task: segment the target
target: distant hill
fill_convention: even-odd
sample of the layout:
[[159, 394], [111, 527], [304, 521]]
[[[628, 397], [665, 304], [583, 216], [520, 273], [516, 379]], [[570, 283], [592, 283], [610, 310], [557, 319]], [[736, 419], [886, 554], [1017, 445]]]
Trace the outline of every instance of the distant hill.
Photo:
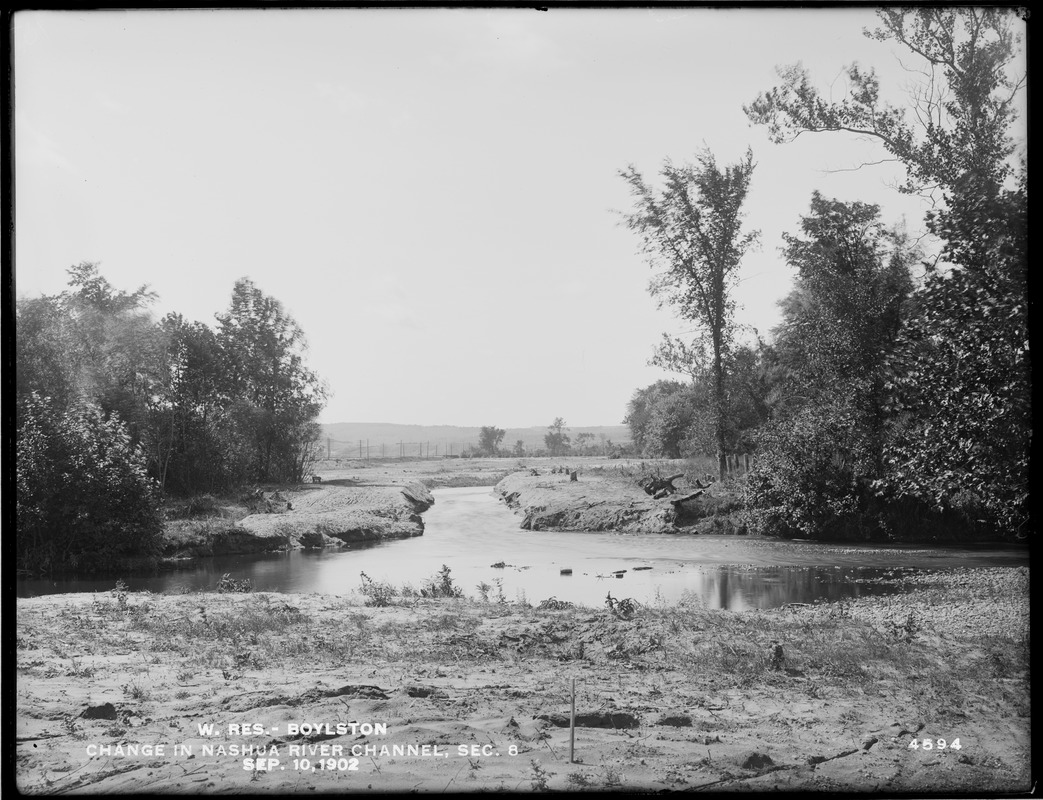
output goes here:
[[[360, 453], [374, 457], [459, 454], [469, 447], [477, 445], [481, 427], [435, 426], [382, 423], [347, 423], [322, 424], [322, 446], [328, 448], [332, 457], [357, 458]], [[625, 425], [609, 426], [567, 426], [567, 432], [574, 444], [579, 433], [593, 434], [593, 444], [600, 444], [603, 438], [617, 445], [630, 441], [629, 428]], [[517, 441], [521, 440], [526, 450], [531, 452], [544, 447], [544, 437], [548, 431], [546, 426], [523, 428], [507, 428], [501, 447], [511, 451]]]

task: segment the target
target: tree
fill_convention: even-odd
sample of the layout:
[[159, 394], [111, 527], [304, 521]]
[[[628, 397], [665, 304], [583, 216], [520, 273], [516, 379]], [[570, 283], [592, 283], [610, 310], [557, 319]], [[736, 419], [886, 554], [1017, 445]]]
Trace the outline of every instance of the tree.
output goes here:
[[65, 408], [85, 402], [95, 403], [107, 414], [117, 414], [128, 426], [133, 439], [138, 442], [146, 435], [148, 406], [162, 379], [165, 342], [162, 330], [155, 325], [147, 309], [156, 297], [145, 285], [130, 293], [116, 290], [100, 273], [96, 263], [82, 262], [68, 270], [70, 288], [55, 297], [43, 297], [19, 302], [18, 323], [18, 395], [24, 397], [33, 392], [52, 398]]
[[483, 426], [480, 431], [479, 438], [479, 449], [482, 454], [489, 456], [496, 456], [499, 450], [499, 446], [505, 435], [506, 431], [493, 426]]
[[777, 404], [777, 416], [758, 433], [759, 458], [747, 482], [747, 507], [754, 525], [760, 532], [808, 536], [863, 535], [882, 527], [870, 518], [870, 484], [883, 475], [886, 359], [893, 352], [911, 282], [908, 266], [912, 257], [902, 238], [885, 231], [876, 206], [831, 200], [814, 193], [810, 213], [801, 219], [801, 236], [785, 235], [787, 262], [797, 270], [794, 289], [782, 303], [783, 320], [775, 331], [775, 355], [785, 371], [779, 387], [787, 402]]
[[520, 440], [516, 440], [513, 450], [513, 455], [519, 458], [525, 456], [525, 446], [523, 440], [519, 439]]
[[588, 432], [581, 432], [576, 435], [576, 441], [580, 454], [585, 454], [595, 438], [595, 434]]
[[760, 95], [743, 109], [754, 123], [767, 125], [773, 141], [783, 142], [807, 132], [845, 132], [875, 139], [908, 169], [905, 191], [914, 192], [937, 187], [949, 194], [949, 212], [958, 217], [984, 199], [995, 197], [1012, 170], [1008, 159], [1015, 149], [1008, 132], [1015, 115], [1015, 101], [1026, 80], [1024, 74], [1010, 75], [1021, 38], [1016, 28], [1021, 26], [1016, 8], [938, 7], [879, 10], [881, 27], [865, 35], [880, 41], [894, 40], [922, 60], [924, 80], [913, 89], [910, 103], [916, 122], [909, 122], [905, 109], [880, 100], [880, 84], [873, 70], [862, 70], [857, 64], [846, 67], [849, 95], [839, 102], [827, 102], [811, 84], [807, 71], [799, 64], [777, 70], [784, 83]]
[[544, 438], [545, 445], [549, 451], [551, 456], [557, 456], [565, 454], [568, 450], [570, 442], [570, 438], [565, 427], [565, 422], [563, 418], [557, 417], [548, 428], [548, 431]]
[[734, 338], [732, 290], [741, 259], [757, 237], [753, 232], [742, 233], [742, 210], [754, 166], [752, 152], [748, 150], [744, 159], [721, 170], [708, 150], [699, 155], [696, 163], [678, 167], [667, 161], [661, 171], [664, 189], [657, 194], [632, 165], [620, 173], [630, 186], [636, 210], [625, 216], [626, 225], [640, 236], [643, 252], [651, 268], [659, 270], [650, 286], [652, 293], [675, 308], [682, 318], [699, 325], [709, 340], [710, 366], [713, 390], [713, 417], [720, 478], [726, 475], [726, 359]]
[[163, 523], [156, 486], [147, 474], [145, 456], [140, 446], [133, 443], [126, 426], [114, 415], [108, 418], [98, 406], [84, 402], [65, 409], [53, 400], [33, 393], [18, 401], [17, 474], [16, 508], [17, 514], [16, 559], [20, 569], [46, 572], [62, 569], [91, 569], [113, 565], [113, 559], [129, 554], [152, 555]]
[[783, 321], [775, 331], [778, 359], [788, 370], [790, 391], [801, 394], [801, 403], [829, 404], [840, 394], [849, 398], [860, 412], [858, 417], [873, 440], [872, 450], [877, 454], [873, 474], [879, 476], [884, 420], [885, 361], [892, 354], [903, 317], [902, 312], [913, 286], [909, 266], [915, 255], [901, 236], [886, 231], [880, 220], [878, 206], [829, 200], [816, 192], [812, 196], [810, 213], [801, 218], [801, 237], [784, 233], [786, 261], [797, 270], [794, 289], [782, 303]]
[[929, 263], [925, 283], [913, 296], [912, 309], [892, 359], [888, 471], [877, 487], [901, 502], [911, 497], [940, 511], [962, 508], [973, 518], [1011, 533], [1023, 529], [1027, 519], [1027, 449], [1031, 434], [1027, 312], [1027, 246], [1025, 162], [1015, 158], [1017, 147], [1010, 133], [1025, 75], [1015, 68], [1021, 42], [1019, 12], [1012, 8], [928, 7], [879, 11], [881, 27], [866, 36], [900, 44], [921, 61], [924, 79], [911, 96], [912, 123], [903, 109], [882, 102], [875, 73], [848, 67], [849, 94], [840, 102], [825, 102], [800, 65], [779, 70], [783, 84], [761, 95], [745, 109], [752, 122], [767, 124], [772, 138], [781, 142], [806, 132], [845, 132], [874, 138], [908, 170], [904, 191], [932, 191], [939, 195], [938, 210], [927, 214], [928, 228], [942, 240], [941, 267]]
[[304, 365], [305, 340], [302, 330], [276, 299], [266, 295], [247, 278], [236, 281], [229, 310], [218, 316], [217, 342], [221, 355], [222, 374], [221, 393], [234, 418], [239, 437], [251, 443], [251, 466], [254, 479], [260, 481], [299, 481], [319, 430], [315, 420], [325, 403], [326, 391], [316, 375]]

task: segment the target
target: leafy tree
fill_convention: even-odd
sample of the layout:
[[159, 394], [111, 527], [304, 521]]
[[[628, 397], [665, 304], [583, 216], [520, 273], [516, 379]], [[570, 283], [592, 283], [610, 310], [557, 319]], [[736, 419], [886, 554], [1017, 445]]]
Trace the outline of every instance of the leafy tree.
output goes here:
[[525, 446], [523, 440], [519, 439], [520, 440], [516, 440], [513, 450], [513, 455], [517, 457], [523, 457], [525, 454]]
[[176, 494], [224, 491], [246, 478], [247, 464], [233, 462], [231, 456], [239, 450], [228, 438], [230, 420], [219, 390], [222, 381], [221, 356], [214, 331], [200, 322], [188, 322], [179, 314], [169, 314], [160, 322], [168, 341], [166, 380], [152, 407], [151, 445], [155, 452], [158, 479], [163, 490]]
[[221, 354], [222, 381], [220, 391], [231, 412], [238, 435], [251, 443], [251, 470], [255, 481], [300, 481], [312, 450], [312, 445], [320, 432], [315, 420], [325, 403], [326, 392], [316, 375], [304, 365], [303, 355], [306, 348], [303, 332], [277, 299], [266, 295], [247, 278], [236, 281], [229, 310], [218, 316], [217, 344]]
[[839, 393], [851, 397], [877, 456], [873, 473], [879, 475], [884, 421], [885, 361], [894, 350], [904, 306], [912, 289], [909, 265], [914, 255], [900, 236], [887, 232], [880, 221], [878, 206], [829, 200], [816, 192], [812, 197], [810, 213], [801, 219], [802, 237], [784, 234], [786, 261], [798, 270], [794, 289], [783, 302], [783, 320], [776, 332], [776, 346], [780, 362], [790, 371], [788, 385], [807, 403], [830, 403]]
[[897, 414], [890, 427], [887, 473], [877, 487], [897, 500], [915, 499], [941, 511], [963, 508], [968, 515], [1012, 533], [1023, 529], [1027, 518], [1027, 448], [1031, 433], [1027, 330], [1027, 259], [1025, 163], [1015, 159], [1017, 147], [1010, 134], [1025, 76], [1016, 70], [1023, 24], [1013, 8], [917, 8], [880, 11], [881, 27], [867, 36], [900, 44], [920, 60], [925, 78], [911, 95], [912, 122], [904, 109], [880, 101], [877, 76], [856, 66], [847, 68], [850, 91], [845, 99], [828, 103], [811, 85], [808, 75], [799, 65], [780, 70], [783, 84], [763, 94], [745, 109], [752, 121], [768, 125], [773, 139], [781, 142], [806, 132], [845, 132], [874, 138], [908, 170], [905, 190], [941, 193], [937, 211], [928, 214], [929, 229], [942, 240], [941, 266], [929, 264], [925, 285], [914, 294], [912, 310], [892, 360], [891, 407]]
[[551, 456], [558, 456], [567, 453], [570, 445], [570, 438], [565, 427], [565, 422], [563, 418], [557, 417], [548, 428], [548, 432], [544, 437], [545, 444]]
[[163, 332], [153, 323], [147, 308], [156, 297], [145, 285], [131, 293], [116, 290], [99, 272], [97, 263], [83, 262], [68, 269], [70, 289], [57, 296], [20, 301], [18, 317], [18, 394], [23, 397], [34, 391], [52, 398], [67, 408], [82, 402], [94, 402], [107, 414], [117, 413], [127, 425], [134, 440], [139, 441], [146, 435], [148, 406], [162, 379], [164, 344]]
[[499, 446], [505, 436], [506, 430], [492, 426], [483, 426], [480, 431], [479, 436], [479, 450], [484, 454], [490, 456], [495, 456], [499, 450]]
[[704, 151], [694, 164], [676, 166], [667, 160], [661, 171], [664, 189], [656, 193], [632, 166], [621, 172], [635, 199], [635, 211], [625, 216], [626, 225], [640, 236], [643, 251], [651, 267], [659, 271], [651, 283], [651, 293], [673, 306], [683, 319], [696, 323], [704, 330], [709, 341], [710, 369], [713, 391], [712, 407], [720, 477], [726, 476], [726, 361], [734, 337], [732, 289], [741, 260], [757, 234], [741, 232], [742, 210], [754, 166], [750, 150], [742, 161], [720, 169], [711, 153]]
[[586, 432], [581, 432], [576, 435], [576, 442], [580, 452], [585, 454], [589, 448], [590, 448], [595, 437], [594, 433]]
[[649, 424], [655, 404], [661, 398], [672, 394], [683, 389], [683, 384], [676, 381], [660, 380], [647, 387], [636, 390], [628, 403], [627, 414], [623, 420], [624, 424], [628, 425], [634, 446], [639, 453], [643, 453], [648, 443]]
[[141, 447], [133, 443], [126, 426], [114, 415], [107, 418], [98, 406], [83, 403], [64, 409], [55, 401], [33, 393], [19, 400], [18, 413], [16, 510], [17, 514], [16, 559], [20, 569], [43, 572], [61, 569], [92, 569], [113, 564], [113, 559], [129, 554], [152, 555], [162, 523], [155, 483], [147, 476], [146, 459]]

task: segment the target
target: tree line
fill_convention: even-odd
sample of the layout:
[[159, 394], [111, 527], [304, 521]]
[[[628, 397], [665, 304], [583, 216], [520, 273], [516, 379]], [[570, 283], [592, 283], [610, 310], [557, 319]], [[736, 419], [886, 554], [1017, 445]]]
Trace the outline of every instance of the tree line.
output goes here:
[[756, 233], [743, 231], [741, 211], [755, 166], [750, 152], [736, 164], [720, 167], [708, 151], [686, 166], [664, 165], [657, 188], [631, 167], [620, 173], [631, 187], [635, 206], [624, 218], [656, 273], [651, 290], [700, 331], [691, 342], [665, 337], [652, 361], [688, 376], [688, 381], [660, 381], [634, 392], [625, 421], [640, 452], [656, 456], [715, 455], [737, 452], [755, 454], [745, 490], [747, 514], [755, 531], [780, 536], [900, 539], [913, 537], [1022, 538], [1027, 535], [1031, 387], [1027, 319], [1027, 168], [1010, 135], [1024, 75], [1011, 75], [1022, 25], [1013, 8], [925, 8], [879, 11], [880, 26], [866, 36], [895, 43], [919, 59], [924, 82], [913, 90], [910, 111], [882, 100], [877, 75], [856, 65], [846, 68], [848, 95], [837, 101], [821, 97], [801, 65], [778, 69], [781, 82], [743, 107], [752, 124], [765, 125], [777, 145], [806, 134], [851, 134], [874, 139], [906, 169], [905, 193], [929, 193], [937, 202], [924, 221], [941, 249], [930, 259], [901, 230], [885, 226], [877, 205], [840, 201], [814, 193], [796, 231], [785, 235], [781, 254], [797, 275], [770, 341], [739, 342], [732, 298], [737, 267]]
[[129, 293], [115, 288], [101, 275], [96, 264], [85, 262], [70, 268], [68, 289], [57, 295], [18, 300], [16, 310], [17, 519], [19, 568], [37, 570], [92, 566], [114, 555], [151, 552], [162, 523], [160, 507], [163, 497], [228, 492], [251, 482], [300, 482], [310, 460], [319, 430], [316, 420], [327, 396], [321, 380], [303, 363], [306, 346], [302, 330], [281, 305], [246, 278], [236, 281], [228, 309], [217, 315], [214, 327], [171, 313], [156, 321], [148, 309], [157, 297], [146, 286]]

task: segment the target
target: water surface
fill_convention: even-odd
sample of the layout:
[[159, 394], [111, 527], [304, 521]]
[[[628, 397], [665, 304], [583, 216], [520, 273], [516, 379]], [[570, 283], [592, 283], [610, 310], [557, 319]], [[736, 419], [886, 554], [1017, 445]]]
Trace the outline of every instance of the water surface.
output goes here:
[[[434, 490], [436, 503], [425, 515], [425, 535], [344, 549], [206, 558], [184, 569], [123, 578], [131, 589], [164, 592], [213, 588], [223, 574], [250, 579], [255, 590], [349, 595], [358, 591], [361, 571], [375, 580], [419, 588], [446, 564], [454, 581], [468, 596], [479, 596], [478, 584], [485, 584], [489, 596], [537, 603], [550, 597], [591, 606], [602, 606], [609, 591], [615, 599], [629, 597], [642, 603], [673, 602], [685, 598], [709, 607], [736, 610], [771, 607], [796, 602], [815, 602], [897, 591], [904, 569], [942, 569], [958, 567], [1027, 565], [1027, 553], [1021, 549], [903, 546], [843, 546], [728, 536], [634, 535], [603, 533], [528, 531], [519, 529], [520, 518], [498, 501], [489, 486]], [[115, 585], [112, 577], [101, 579], [27, 580], [17, 584], [20, 597], [58, 592], [107, 591]]]

